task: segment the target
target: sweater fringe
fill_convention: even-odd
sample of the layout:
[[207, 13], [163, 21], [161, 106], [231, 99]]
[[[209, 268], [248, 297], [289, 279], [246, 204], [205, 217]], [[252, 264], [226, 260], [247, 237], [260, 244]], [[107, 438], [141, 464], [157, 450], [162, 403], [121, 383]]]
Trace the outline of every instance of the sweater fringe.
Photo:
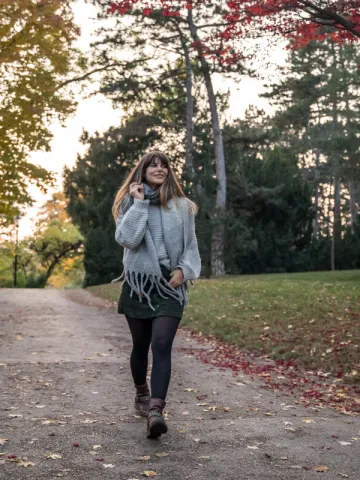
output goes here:
[[[170, 298], [164, 295], [166, 294], [179, 301], [181, 305], [188, 305], [189, 303], [186, 292], [188, 291], [187, 281], [175, 289], [169, 283], [161, 273], [161, 275], [145, 274], [146, 273], [141, 274], [124, 270], [120, 277], [111, 281], [111, 283], [116, 283], [122, 280], [121, 287], [125, 281], [128, 283], [131, 289], [130, 299], [134, 293], [138, 295], [139, 301], [141, 301], [143, 295], [146, 299], [150, 308], [155, 311], [155, 308], [151, 305], [150, 294], [155, 287], [160, 297], [166, 299]], [[145, 286], [149, 279], [151, 283], [149, 289], [145, 292]]]

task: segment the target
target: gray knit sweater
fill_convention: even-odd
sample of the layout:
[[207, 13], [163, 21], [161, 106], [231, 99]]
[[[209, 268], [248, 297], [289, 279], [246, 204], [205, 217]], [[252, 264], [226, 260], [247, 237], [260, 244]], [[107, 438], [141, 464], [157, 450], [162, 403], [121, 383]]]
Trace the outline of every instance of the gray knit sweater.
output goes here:
[[[188, 288], [187, 282], [199, 277], [201, 269], [201, 263], [195, 230], [194, 216], [186, 198], [171, 199], [168, 203], [169, 210], [156, 205], [151, 205], [149, 200], [134, 199], [133, 204], [129, 207], [125, 201], [120, 209], [116, 224], [115, 240], [124, 247], [123, 263], [124, 267], [123, 274], [116, 281], [123, 279], [131, 286], [131, 295], [135, 292], [139, 297], [139, 301], [144, 295], [151, 308], [150, 293], [154, 288], [164, 299], [168, 295], [178, 299], [181, 303], [188, 304], [187, 292]], [[183, 270], [184, 284], [174, 289], [163, 276], [160, 267], [160, 261], [172, 271], [179, 267]], [[150, 280], [150, 289], [145, 292], [144, 287], [148, 280]]]

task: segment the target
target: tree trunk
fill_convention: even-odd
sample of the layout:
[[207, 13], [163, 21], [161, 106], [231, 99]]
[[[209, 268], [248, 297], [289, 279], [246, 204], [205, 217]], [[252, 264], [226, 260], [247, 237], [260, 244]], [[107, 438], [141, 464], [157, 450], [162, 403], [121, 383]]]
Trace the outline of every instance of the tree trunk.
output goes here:
[[[193, 135], [194, 127], [193, 123], [194, 111], [194, 105], [192, 91], [192, 77], [191, 60], [187, 43], [186, 38], [183, 33], [177, 20], [174, 17], [173, 22], [179, 34], [181, 45], [184, 53], [186, 70], [186, 146], [185, 169], [188, 178], [192, 180], [195, 174], [193, 163]], [[188, 22], [192, 23], [192, 9], [188, 9]]]
[[331, 255], [331, 270], [336, 270], [336, 262], [335, 258], [337, 247], [341, 238], [341, 186], [339, 177], [335, 175], [334, 182], [334, 211], [333, 230], [332, 234]]
[[[213, 230], [211, 244], [211, 265], [212, 275], [218, 276], [225, 274], [224, 255], [224, 242], [225, 230], [223, 221], [226, 211], [226, 176], [224, 152], [222, 133], [220, 127], [216, 99], [213, 88], [209, 65], [199, 50], [199, 59], [204, 80], [207, 91], [209, 102], [215, 147], [216, 174], [217, 182], [217, 188], [215, 212], [213, 216]], [[193, 22], [191, 17], [188, 17], [189, 28], [194, 41], [199, 41], [196, 27]]]
[[357, 215], [356, 194], [356, 185], [354, 179], [350, 179], [348, 183], [349, 192], [350, 212], [351, 233], [352, 232], [353, 236], [355, 232], [355, 226], [357, 222]]
[[[348, 150], [348, 160], [350, 168], [345, 170], [349, 172], [347, 174], [349, 194], [349, 201], [350, 219], [351, 231], [354, 236], [355, 231], [355, 227], [357, 220], [356, 193], [356, 185], [354, 179], [355, 171], [356, 167], [354, 164], [354, 159], [357, 155], [356, 149], [350, 148]], [[346, 85], [343, 96], [344, 96], [346, 107], [345, 111], [346, 115], [346, 127], [351, 131], [351, 108], [349, 98], [349, 85]], [[346, 66], [342, 47], [340, 44], [340, 60], [342, 68], [345, 72]]]
[[320, 198], [319, 189], [319, 179], [320, 175], [319, 170], [319, 152], [320, 151], [316, 150], [316, 156], [315, 177], [315, 194], [314, 205], [315, 215], [313, 221], [313, 237], [318, 240], [319, 230], [319, 196]]
[[[333, 218], [332, 240], [331, 245], [331, 270], [336, 270], [336, 260], [337, 246], [339, 245], [341, 238], [341, 194], [340, 190], [341, 186], [340, 175], [340, 163], [339, 154], [336, 150], [333, 155], [334, 168], [334, 195]], [[336, 132], [339, 127], [338, 122], [338, 100], [337, 91], [335, 90], [333, 94], [332, 103], [332, 115], [334, 132]], [[337, 68], [338, 62], [337, 52], [336, 51], [333, 43], [331, 43], [334, 63], [333, 66]]]

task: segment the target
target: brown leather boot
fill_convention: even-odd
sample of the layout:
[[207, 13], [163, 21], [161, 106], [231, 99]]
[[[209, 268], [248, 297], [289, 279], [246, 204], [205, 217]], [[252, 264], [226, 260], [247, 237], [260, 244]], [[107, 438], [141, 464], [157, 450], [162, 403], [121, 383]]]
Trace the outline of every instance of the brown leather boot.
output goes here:
[[157, 398], [150, 398], [150, 404], [147, 417], [147, 438], [158, 438], [162, 434], [167, 432], [167, 426], [164, 418], [162, 414], [164, 408], [166, 404], [164, 400]]
[[148, 412], [150, 401], [150, 393], [149, 388], [147, 382], [144, 384], [139, 386], [135, 385], [136, 389], [136, 393], [134, 405], [135, 409], [139, 412], [140, 415], [146, 417]]

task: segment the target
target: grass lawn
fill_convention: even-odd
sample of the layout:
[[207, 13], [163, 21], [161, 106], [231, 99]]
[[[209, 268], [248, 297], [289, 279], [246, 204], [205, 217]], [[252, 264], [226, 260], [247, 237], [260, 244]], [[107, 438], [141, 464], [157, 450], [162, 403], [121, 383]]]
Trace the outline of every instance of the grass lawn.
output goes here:
[[[293, 359], [299, 365], [308, 369], [329, 372], [351, 383], [360, 383], [360, 270], [352, 271], [230, 276], [207, 279], [198, 279], [190, 289], [189, 298], [190, 304], [185, 310], [182, 322], [183, 326], [206, 335], [212, 335], [249, 352], [264, 355], [274, 359]], [[87, 288], [90, 292], [112, 301], [117, 301], [119, 296], [119, 284], [111, 284]]]

